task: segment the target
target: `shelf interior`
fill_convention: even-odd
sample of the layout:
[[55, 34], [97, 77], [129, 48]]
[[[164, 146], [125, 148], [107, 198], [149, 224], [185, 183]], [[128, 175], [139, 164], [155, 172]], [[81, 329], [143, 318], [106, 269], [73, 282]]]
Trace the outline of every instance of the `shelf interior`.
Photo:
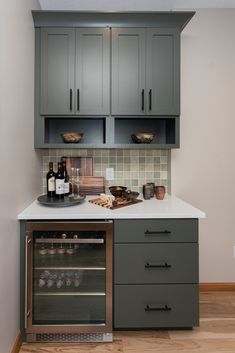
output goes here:
[[137, 145], [132, 140], [131, 135], [134, 133], [146, 132], [155, 134], [153, 141], [150, 143], [155, 145], [160, 144], [176, 144], [175, 133], [175, 118], [115, 118], [115, 144], [130, 144]]
[[60, 133], [74, 132], [78, 132], [83, 133], [83, 137], [77, 145], [90, 144], [105, 144], [105, 118], [94, 118], [86, 117], [88, 118], [81, 117], [72, 118], [66, 117], [45, 117], [45, 144], [57, 144], [70, 145], [64, 143]]

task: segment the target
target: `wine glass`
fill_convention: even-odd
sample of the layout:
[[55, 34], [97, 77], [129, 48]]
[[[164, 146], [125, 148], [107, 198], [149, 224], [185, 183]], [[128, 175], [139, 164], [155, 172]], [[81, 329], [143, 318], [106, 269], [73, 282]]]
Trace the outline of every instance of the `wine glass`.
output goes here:
[[71, 173], [70, 180], [72, 187], [72, 194], [71, 192], [70, 197], [77, 198], [79, 198], [79, 168], [73, 168], [75, 167], [71, 168]]

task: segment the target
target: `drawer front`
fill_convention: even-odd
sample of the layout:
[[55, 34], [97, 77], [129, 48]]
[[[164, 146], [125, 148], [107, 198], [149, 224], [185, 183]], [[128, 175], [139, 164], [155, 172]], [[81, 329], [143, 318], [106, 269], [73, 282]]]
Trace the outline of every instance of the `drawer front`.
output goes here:
[[114, 244], [114, 284], [130, 284], [161, 283], [198, 283], [198, 244], [194, 243], [171, 243], [165, 244], [161, 243], [155, 244], [131, 244]]
[[199, 304], [198, 285], [114, 285], [114, 328], [187, 328], [199, 325]]
[[131, 220], [116, 220], [114, 224], [114, 242], [118, 243], [127, 242], [194, 242], [198, 241], [198, 219], [149, 219], [135, 220]]

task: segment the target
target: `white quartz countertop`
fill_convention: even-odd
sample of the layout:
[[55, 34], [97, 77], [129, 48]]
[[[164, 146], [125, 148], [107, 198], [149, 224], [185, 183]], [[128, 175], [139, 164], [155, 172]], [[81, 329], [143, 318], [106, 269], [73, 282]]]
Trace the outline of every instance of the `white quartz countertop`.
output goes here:
[[142, 219], [147, 218], [151, 219], [158, 218], [205, 218], [205, 213], [186, 202], [174, 196], [167, 195], [163, 200], [157, 200], [155, 197], [150, 200], [145, 200], [137, 204], [128, 206], [113, 210], [112, 210], [87, 202], [91, 199], [97, 198], [97, 196], [87, 196], [84, 202], [80, 203], [80, 204], [68, 207], [54, 207], [42, 205], [36, 200], [21, 212], [18, 216], [19, 220], [61, 220], [98, 219]]

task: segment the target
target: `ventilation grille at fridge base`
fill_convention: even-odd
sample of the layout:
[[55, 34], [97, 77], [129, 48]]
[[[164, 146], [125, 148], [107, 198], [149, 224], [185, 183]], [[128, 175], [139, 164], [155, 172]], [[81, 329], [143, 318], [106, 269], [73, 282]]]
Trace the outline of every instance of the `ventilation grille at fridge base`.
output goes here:
[[[73, 334], [67, 333], [44, 333], [42, 334], [36, 334], [35, 341], [38, 342], [112, 342], [112, 333], [77, 333]], [[32, 341], [32, 336], [31, 339]]]

